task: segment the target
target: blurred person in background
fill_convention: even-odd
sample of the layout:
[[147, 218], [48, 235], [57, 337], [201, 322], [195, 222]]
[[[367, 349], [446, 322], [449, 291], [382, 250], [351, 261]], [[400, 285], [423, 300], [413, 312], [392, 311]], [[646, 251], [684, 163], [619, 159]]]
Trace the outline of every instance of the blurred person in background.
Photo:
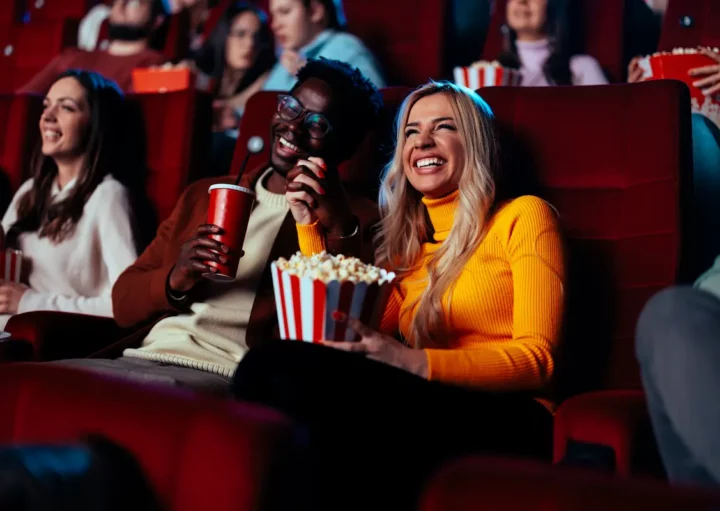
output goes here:
[[276, 60], [273, 50], [272, 37], [266, 13], [246, 2], [234, 2], [228, 8], [202, 48], [198, 51], [193, 64], [200, 71], [215, 80], [213, 108], [215, 112], [213, 129], [215, 133], [211, 155], [211, 163], [214, 174], [220, 175], [227, 174], [238, 133], [237, 128], [247, 101], [255, 92], [261, 90]]
[[574, 54], [570, 34], [570, 26], [568, 0], [508, 0], [506, 17], [507, 21], [503, 53], [497, 59], [504, 67], [519, 69], [522, 76], [522, 86], [587, 85], [602, 85], [608, 82], [597, 60], [591, 56]]
[[109, 30], [110, 44], [106, 50], [83, 51], [77, 48], [67, 49], [54, 59], [24, 86], [19, 89], [20, 93], [44, 94], [54, 82], [58, 75], [70, 69], [82, 69], [99, 73], [118, 84], [123, 91], [130, 91], [132, 87], [132, 69], [162, 65], [166, 61], [165, 56], [149, 48], [149, 40], [155, 30], [161, 26], [167, 14], [162, 0], [114, 0], [109, 15]]
[[7, 247], [23, 251], [23, 265], [29, 268], [26, 283], [0, 282], [0, 327], [4, 326], [11, 315], [32, 311], [59, 311], [113, 317], [111, 290], [116, 279], [136, 258], [138, 253], [132, 221], [132, 191], [121, 183], [134, 169], [125, 125], [122, 121], [126, 107], [122, 93], [114, 83], [93, 72], [70, 70], [60, 76], [47, 92], [39, 125], [41, 145], [34, 163], [33, 177], [20, 186], [1, 222]]
[[358, 38], [346, 32], [346, 21], [341, 0], [270, 0], [271, 27], [275, 37], [279, 58], [264, 86], [264, 90], [288, 91], [295, 85], [297, 71], [303, 67], [308, 59], [321, 57], [345, 62], [351, 66], [359, 69], [376, 87], [381, 88], [386, 85], [379, 66], [371, 52]]
[[0, 447], [0, 509], [15, 511], [128, 511], [159, 511], [161, 507], [140, 466], [131, 453], [109, 440], [95, 436], [80, 442], [67, 444], [41, 444]]

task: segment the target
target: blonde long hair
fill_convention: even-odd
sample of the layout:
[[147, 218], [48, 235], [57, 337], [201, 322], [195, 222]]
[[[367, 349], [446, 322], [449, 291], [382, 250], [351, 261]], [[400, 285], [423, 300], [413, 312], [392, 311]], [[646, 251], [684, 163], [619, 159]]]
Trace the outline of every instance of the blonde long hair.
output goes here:
[[483, 240], [495, 200], [496, 165], [498, 146], [491, 109], [479, 95], [472, 91], [447, 82], [430, 82], [411, 93], [402, 104], [396, 120], [396, 142], [394, 156], [383, 172], [379, 198], [381, 218], [380, 227], [376, 237], [377, 246], [376, 259], [378, 263], [392, 269], [401, 279], [423, 264], [421, 253], [423, 243], [429, 241], [431, 230], [421, 194], [410, 185], [405, 175], [403, 160], [404, 132], [411, 110], [418, 100], [436, 94], [445, 94], [451, 102], [454, 117], [465, 151], [464, 165], [459, 181], [459, 201], [450, 233], [442, 245], [427, 261], [427, 287], [419, 299], [403, 308], [401, 315], [410, 314], [417, 305], [407, 340], [416, 347], [430, 346], [442, 341], [441, 336], [447, 329], [442, 303], [445, 295], [448, 312], [453, 288], [468, 260]]

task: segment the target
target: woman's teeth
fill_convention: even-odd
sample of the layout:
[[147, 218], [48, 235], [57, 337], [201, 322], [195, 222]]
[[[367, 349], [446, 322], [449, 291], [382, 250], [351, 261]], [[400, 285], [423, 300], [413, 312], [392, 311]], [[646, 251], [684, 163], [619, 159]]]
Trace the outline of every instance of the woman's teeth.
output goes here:
[[446, 160], [439, 158], [427, 158], [419, 160], [415, 164], [417, 168], [425, 168], [430, 167], [441, 166], [445, 164]]
[[291, 143], [284, 138], [280, 136], [280, 144], [290, 149], [295, 152], [300, 152], [300, 148], [297, 146]]
[[59, 132], [52, 130], [44, 130], [43, 134], [45, 138], [51, 140], [55, 140], [59, 139], [61, 135]]

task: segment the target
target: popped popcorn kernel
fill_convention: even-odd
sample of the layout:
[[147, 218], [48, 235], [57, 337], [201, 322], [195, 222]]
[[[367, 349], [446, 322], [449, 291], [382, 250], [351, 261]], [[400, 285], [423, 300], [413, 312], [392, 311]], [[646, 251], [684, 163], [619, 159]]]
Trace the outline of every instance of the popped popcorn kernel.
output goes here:
[[393, 279], [394, 275], [379, 267], [363, 263], [360, 259], [341, 255], [333, 255], [323, 252], [309, 256], [303, 256], [299, 251], [288, 259], [280, 258], [276, 261], [277, 268], [299, 278], [307, 277], [327, 283], [336, 280], [354, 282], [364, 282], [368, 284], [382, 284]]

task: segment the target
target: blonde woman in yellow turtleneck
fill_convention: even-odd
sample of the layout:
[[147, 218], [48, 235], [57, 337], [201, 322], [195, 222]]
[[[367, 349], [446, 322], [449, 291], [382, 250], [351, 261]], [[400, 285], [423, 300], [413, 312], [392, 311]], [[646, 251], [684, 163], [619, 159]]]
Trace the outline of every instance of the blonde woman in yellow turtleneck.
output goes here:
[[[552, 378], [562, 319], [564, 280], [563, 249], [555, 212], [545, 201], [531, 195], [504, 201], [496, 197], [495, 176], [497, 149], [491, 109], [478, 95], [449, 84], [430, 83], [408, 96], [398, 116], [396, 152], [383, 177], [380, 197], [381, 219], [375, 262], [400, 274], [386, 310], [379, 333], [351, 320], [351, 326], [363, 335], [361, 343], [324, 343], [336, 348], [359, 353], [429, 379], [485, 390], [542, 390]], [[298, 225], [301, 250], [307, 255], [325, 248], [325, 236], [306, 205], [312, 198], [297, 192], [287, 194]], [[407, 342], [405, 346], [389, 336], [399, 331]]]
[[[427, 477], [448, 459], [471, 453], [548, 458], [551, 445], [552, 417], [533, 397], [540, 394], [552, 377], [563, 312], [563, 251], [554, 210], [542, 200], [528, 195], [507, 201], [496, 187], [496, 140], [490, 108], [476, 93], [445, 83], [431, 83], [410, 94], [397, 117], [397, 150], [383, 177], [376, 261], [400, 274], [378, 333], [352, 321], [351, 326], [362, 334], [361, 342], [316, 344], [282, 341], [264, 343], [250, 350], [238, 367], [231, 388], [237, 397], [279, 408], [309, 430], [312, 467], [309, 477], [314, 508], [367, 509], [381, 507], [394, 510], [417, 509], [415, 501]], [[325, 249], [329, 236], [320, 229], [314, 209], [327, 194], [338, 192], [326, 184], [321, 160], [301, 161], [307, 170], [289, 175], [285, 193], [296, 221], [302, 251], [307, 255]], [[346, 219], [347, 233], [352, 236], [352, 219]], [[399, 332], [405, 343], [393, 337]]]

